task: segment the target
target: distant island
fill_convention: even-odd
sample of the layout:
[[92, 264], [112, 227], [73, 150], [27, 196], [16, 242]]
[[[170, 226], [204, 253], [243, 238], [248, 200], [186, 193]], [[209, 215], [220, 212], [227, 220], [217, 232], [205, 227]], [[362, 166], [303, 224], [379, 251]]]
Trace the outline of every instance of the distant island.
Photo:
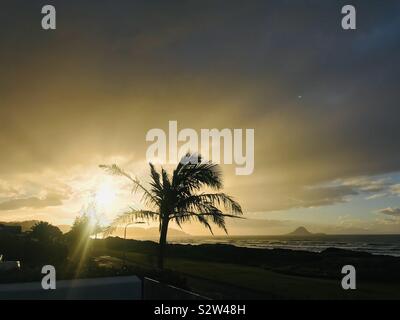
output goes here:
[[327, 234], [321, 233], [312, 233], [308, 231], [305, 227], [301, 226], [294, 230], [294, 231], [287, 234], [285, 235], [290, 236], [322, 236]]

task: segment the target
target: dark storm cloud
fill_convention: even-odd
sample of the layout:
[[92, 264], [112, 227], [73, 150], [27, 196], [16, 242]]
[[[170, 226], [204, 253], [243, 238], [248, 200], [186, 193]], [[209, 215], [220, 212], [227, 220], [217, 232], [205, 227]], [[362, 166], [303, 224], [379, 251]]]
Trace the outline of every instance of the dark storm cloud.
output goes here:
[[286, 210], [293, 208], [310, 208], [337, 204], [349, 201], [350, 197], [360, 194], [360, 190], [349, 186], [315, 187], [308, 187], [293, 185], [285, 186], [275, 185], [271, 188], [267, 187], [259, 188], [256, 184], [253, 188], [245, 187], [240, 186], [234, 189], [239, 194], [245, 199], [251, 199], [252, 203], [250, 205], [253, 210], [265, 210], [266, 207], [270, 211]]
[[400, 208], [393, 208], [389, 207], [389, 208], [380, 209], [378, 212], [383, 214], [392, 216], [396, 217], [400, 217]]
[[298, 207], [315, 207], [333, 204], [338, 203], [345, 202], [348, 196], [357, 195], [358, 191], [350, 187], [344, 186], [336, 186], [334, 187], [323, 187], [319, 188], [315, 187], [311, 188], [306, 188], [304, 189], [300, 199], [294, 199], [293, 198], [294, 202], [298, 201]]
[[51, 194], [42, 199], [35, 197], [24, 198], [18, 199], [13, 199], [5, 201], [0, 203], [0, 211], [4, 211], [13, 210], [24, 208], [31, 208], [36, 209], [49, 207], [54, 206], [58, 206], [62, 204], [62, 197], [55, 194]]
[[[1, 60], [0, 92], [2, 99], [0, 110], [0, 154], [2, 158], [1, 172], [36, 172], [48, 167], [61, 169], [90, 160], [96, 155], [125, 154], [134, 151], [137, 158], [144, 158], [145, 148], [144, 135], [149, 128], [166, 126], [168, 120], [177, 119], [182, 127], [250, 127], [256, 129], [255, 177], [237, 179], [227, 176], [228, 188], [246, 203], [246, 209], [255, 210], [323, 205], [341, 202], [358, 191], [352, 188], [306, 189], [311, 186], [335, 179], [392, 172], [400, 170], [398, 86], [400, 43], [400, 5], [398, 1], [352, 1], [357, 9], [357, 31], [343, 31], [340, 26], [342, 1], [146, 1], [52, 1], [57, 9], [57, 31], [48, 33], [40, 29], [40, 2], [5, 1], [0, 14]], [[267, 191], [274, 200], [270, 203], [264, 198]]]

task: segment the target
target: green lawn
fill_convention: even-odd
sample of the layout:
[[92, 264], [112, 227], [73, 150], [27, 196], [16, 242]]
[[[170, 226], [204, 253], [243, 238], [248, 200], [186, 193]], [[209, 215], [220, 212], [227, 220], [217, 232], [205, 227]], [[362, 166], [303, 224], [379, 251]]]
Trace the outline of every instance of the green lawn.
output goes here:
[[[376, 299], [380, 298], [391, 299], [400, 299], [400, 287], [396, 284], [357, 283], [357, 290], [342, 290], [339, 281], [286, 275], [256, 267], [252, 267], [234, 264], [207, 262], [194, 260], [166, 258], [166, 268], [176, 271], [187, 277], [190, 288], [196, 292], [214, 298], [251, 298], [284, 299]], [[127, 262], [140, 267], [150, 269], [154, 268], [155, 258], [147, 255], [130, 251], [126, 256]], [[123, 254], [119, 251], [102, 250], [96, 253], [113, 257], [122, 258]]]

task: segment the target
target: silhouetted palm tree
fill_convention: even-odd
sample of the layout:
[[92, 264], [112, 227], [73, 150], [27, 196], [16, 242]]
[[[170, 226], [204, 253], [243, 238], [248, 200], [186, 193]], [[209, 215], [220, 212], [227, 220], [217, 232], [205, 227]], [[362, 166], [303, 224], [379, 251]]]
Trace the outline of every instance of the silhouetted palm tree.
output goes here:
[[[222, 187], [222, 178], [219, 166], [210, 162], [202, 162], [201, 155], [186, 154], [170, 176], [163, 167], [159, 173], [150, 162], [150, 172], [151, 178], [150, 187], [146, 188], [138, 179], [131, 176], [116, 165], [99, 165], [112, 174], [127, 177], [134, 185], [134, 191], [140, 191], [143, 195], [143, 200], [148, 210], [132, 210], [117, 217], [111, 225], [111, 229], [119, 225], [127, 223], [136, 219], [158, 220], [160, 232], [159, 246], [158, 267], [163, 269], [164, 256], [169, 222], [174, 221], [180, 228], [183, 222], [198, 221], [212, 232], [211, 223], [213, 223], [226, 232], [225, 217], [237, 217], [242, 214], [241, 206], [228, 195], [220, 192], [212, 193], [200, 192], [204, 186], [218, 192]], [[222, 212], [221, 207], [230, 212], [230, 215]]]

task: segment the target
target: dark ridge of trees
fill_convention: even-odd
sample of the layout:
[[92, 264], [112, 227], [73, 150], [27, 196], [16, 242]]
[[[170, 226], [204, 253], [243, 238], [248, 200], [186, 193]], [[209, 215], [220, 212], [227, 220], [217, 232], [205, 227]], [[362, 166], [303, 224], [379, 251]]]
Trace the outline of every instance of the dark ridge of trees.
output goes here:
[[27, 236], [21, 236], [9, 234], [0, 234], [0, 250], [5, 260], [16, 260], [21, 261], [22, 268], [36, 266], [42, 266], [46, 264], [51, 264], [55, 265], [63, 263], [67, 259], [68, 253], [68, 249], [66, 245], [60, 241], [40, 241]]
[[62, 238], [63, 234], [59, 228], [50, 224], [49, 223], [44, 221], [40, 221], [35, 224], [31, 229], [29, 233], [29, 236], [33, 239], [35, 239], [41, 242], [53, 242], [58, 241]]

